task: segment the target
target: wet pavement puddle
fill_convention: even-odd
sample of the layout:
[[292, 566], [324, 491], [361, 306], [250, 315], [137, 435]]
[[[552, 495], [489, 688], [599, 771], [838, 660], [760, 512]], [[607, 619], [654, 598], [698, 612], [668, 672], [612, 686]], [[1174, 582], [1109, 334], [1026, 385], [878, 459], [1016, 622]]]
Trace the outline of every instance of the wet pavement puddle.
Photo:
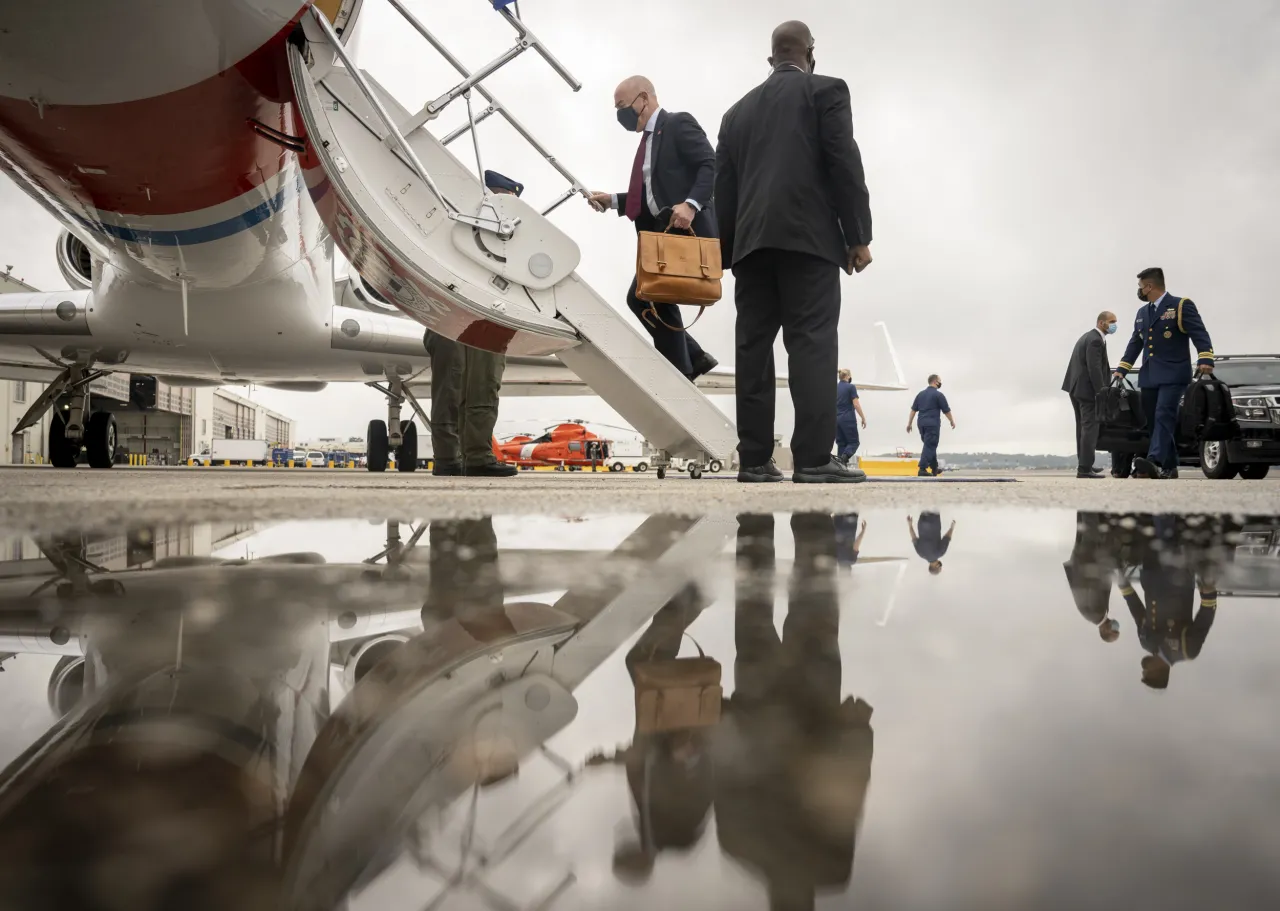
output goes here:
[[947, 510], [921, 513], [532, 517], [422, 522], [311, 521], [152, 527], [38, 538], [0, 533], [0, 906], [19, 908], [562, 909], [1051, 908], [1262, 908], [1280, 903], [1280, 733], [1274, 720], [1280, 685], [1280, 517]]

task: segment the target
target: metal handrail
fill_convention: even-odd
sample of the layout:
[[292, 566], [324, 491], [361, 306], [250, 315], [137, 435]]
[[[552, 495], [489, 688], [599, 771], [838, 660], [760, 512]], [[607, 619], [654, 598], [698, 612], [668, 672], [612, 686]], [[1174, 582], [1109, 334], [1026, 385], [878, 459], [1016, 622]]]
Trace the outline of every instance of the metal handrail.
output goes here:
[[445, 207], [451, 218], [456, 217], [461, 211], [440, 190], [368, 84], [361, 72], [346, 52], [340, 40], [319, 8], [313, 5], [309, 10], [364, 97], [387, 128], [400, 150], [405, 156], [409, 165]]
[[[471, 81], [470, 86], [490, 105], [475, 117], [474, 124], [479, 123], [496, 113], [501, 114], [511, 127], [566, 180], [571, 184], [571, 188], [540, 214], [546, 215], [577, 193], [585, 195], [587, 187], [537, 140], [519, 120], [481, 84]], [[392, 7], [466, 80], [472, 80], [473, 73], [444, 46], [438, 38], [409, 11], [402, 0], [388, 0]], [[569, 84], [577, 92], [582, 86], [555, 58], [542, 48], [541, 44], [522, 22], [505, 9], [501, 13], [519, 32], [522, 46], [534, 48]], [[447, 145], [474, 128], [473, 123], [467, 123], [454, 130], [441, 140], [443, 145]], [[423, 125], [419, 122], [414, 128]]]

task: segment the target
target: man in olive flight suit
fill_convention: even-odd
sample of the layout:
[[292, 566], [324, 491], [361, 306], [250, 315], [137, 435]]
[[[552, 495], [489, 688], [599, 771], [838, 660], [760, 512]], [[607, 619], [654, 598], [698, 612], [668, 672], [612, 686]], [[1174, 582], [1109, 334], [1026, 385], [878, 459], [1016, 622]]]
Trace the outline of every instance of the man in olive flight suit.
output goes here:
[[[467, 346], [457, 341], [427, 332], [426, 347], [431, 363], [431, 427], [433, 451], [433, 474], [437, 476], [511, 477], [518, 473], [516, 466], [498, 460], [493, 451], [492, 440], [498, 412], [498, 401], [505, 364], [503, 355]], [[493, 193], [522, 195], [522, 185], [494, 171], [485, 170], [485, 186]]]

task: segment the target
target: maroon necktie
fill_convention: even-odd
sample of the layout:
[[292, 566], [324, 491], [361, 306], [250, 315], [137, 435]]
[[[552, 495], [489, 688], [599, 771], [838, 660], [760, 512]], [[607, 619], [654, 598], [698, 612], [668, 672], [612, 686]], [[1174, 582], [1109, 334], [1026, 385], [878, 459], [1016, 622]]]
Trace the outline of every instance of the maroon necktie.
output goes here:
[[646, 131], [642, 136], [633, 165], [625, 212], [626, 217], [634, 222], [641, 213], [644, 193], [643, 168], [647, 141], [650, 134]]

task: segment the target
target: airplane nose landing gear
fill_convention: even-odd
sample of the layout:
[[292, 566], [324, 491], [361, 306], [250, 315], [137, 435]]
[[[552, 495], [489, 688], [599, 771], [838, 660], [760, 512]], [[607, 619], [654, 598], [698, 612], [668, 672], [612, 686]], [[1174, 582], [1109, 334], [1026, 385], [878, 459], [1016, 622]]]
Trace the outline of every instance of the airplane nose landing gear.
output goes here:
[[374, 420], [369, 422], [367, 436], [367, 469], [372, 472], [385, 472], [390, 462], [390, 455], [394, 451], [396, 469], [403, 472], [414, 472], [418, 466], [417, 428], [413, 420], [400, 420], [400, 410], [406, 400], [428, 428], [430, 423], [414, 395], [408, 389], [399, 375], [389, 373], [386, 386], [375, 381], [368, 384], [384, 394], [388, 400], [388, 416], [386, 421]]

